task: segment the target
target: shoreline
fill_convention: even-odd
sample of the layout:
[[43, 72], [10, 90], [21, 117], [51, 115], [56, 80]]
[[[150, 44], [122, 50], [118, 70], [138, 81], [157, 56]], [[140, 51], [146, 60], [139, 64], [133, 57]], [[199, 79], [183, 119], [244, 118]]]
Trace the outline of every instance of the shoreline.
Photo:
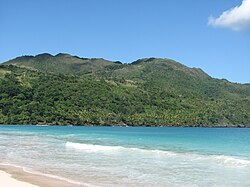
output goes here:
[[36, 174], [29, 172], [24, 171], [23, 169], [24, 168], [7, 165], [0, 164], [0, 186], [7, 187], [34, 187], [85, 187], [88, 185], [75, 184], [68, 182], [64, 180], [51, 177], [43, 175]]
[[21, 181], [16, 179], [12, 177], [12, 175], [4, 171], [0, 170], [0, 186], [7, 187], [39, 187], [36, 185], [34, 185], [30, 183]]
[[62, 125], [44, 124], [0, 124], [0, 125], [5, 126], [3, 125], [16, 126], [52, 126], [58, 126], [66, 127], [64, 126], [87, 127], [133, 127], [137, 128], [144, 127], [152, 127], [169, 128], [250, 128], [250, 125], [241, 125], [243, 124], [235, 125], [219, 125], [215, 126], [197, 125], [178, 125], [180, 126], [174, 125], [118, 125], [97, 125], [93, 124], [85, 125], [67, 125], [69, 124]]

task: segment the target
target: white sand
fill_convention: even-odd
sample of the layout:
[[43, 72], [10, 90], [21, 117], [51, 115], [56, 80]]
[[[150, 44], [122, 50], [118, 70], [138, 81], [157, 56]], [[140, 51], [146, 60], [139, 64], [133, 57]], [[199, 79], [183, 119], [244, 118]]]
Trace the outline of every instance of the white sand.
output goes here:
[[64, 180], [57, 179], [49, 177], [43, 175], [28, 173], [30, 172], [25, 172], [22, 168], [13, 166], [5, 165], [1, 165], [0, 163], [0, 187], [86, 187], [86, 185], [76, 184], [71, 183]]
[[3, 171], [0, 171], [0, 186], [3, 187], [38, 187], [38, 186], [30, 184], [26, 182], [19, 181], [11, 177], [11, 175]]

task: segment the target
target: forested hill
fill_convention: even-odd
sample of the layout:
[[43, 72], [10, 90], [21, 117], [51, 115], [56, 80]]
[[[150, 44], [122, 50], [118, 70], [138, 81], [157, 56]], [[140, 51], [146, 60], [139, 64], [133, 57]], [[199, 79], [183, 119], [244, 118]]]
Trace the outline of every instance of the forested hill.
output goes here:
[[0, 67], [0, 124], [30, 124], [77, 125], [131, 125], [138, 126], [142, 125], [185, 126], [250, 126], [250, 84], [237, 84], [222, 80], [212, 78], [200, 69], [187, 67], [175, 61], [169, 59], [149, 58], [141, 59], [129, 64], [123, 64], [119, 62], [114, 62], [99, 58], [82, 58], [65, 54], [60, 54], [53, 56], [49, 54], [42, 54], [35, 56], [22, 56], [4, 63]]

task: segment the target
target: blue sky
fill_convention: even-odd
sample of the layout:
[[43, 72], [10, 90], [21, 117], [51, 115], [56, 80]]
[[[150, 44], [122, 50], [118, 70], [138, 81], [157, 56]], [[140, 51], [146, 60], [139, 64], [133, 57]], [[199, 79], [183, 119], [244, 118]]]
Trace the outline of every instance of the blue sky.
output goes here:
[[[242, 21], [240, 27], [236, 27], [235, 23], [228, 22], [227, 18], [220, 17], [224, 11], [229, 10], [242, 4], [242, 0], [184, 0], [180, 1], [170, 0], [103, 0], [0, 0], [0, 63], [21, 55], [34, 55], [45, 52], [56, 54], [60, 52], [68, 53], [82, 57], [101, 57], [111, 60], [119, 60], [125, 63], [131, 62], [140, 58], [151, 57], [161, 57], [174, 59], [190, 67], [197, 67], [201, 68], [210, 75], [217, 78], [225, 78], [231, 81], [236, 82], [245, 83], [250, 82], [250, 30], [248, 27], [249, 20], [245, 19], [248, 23], [243, 23], [246, 27], [242, 27]], [[250, 10], [245, 7], [245, 11]]]

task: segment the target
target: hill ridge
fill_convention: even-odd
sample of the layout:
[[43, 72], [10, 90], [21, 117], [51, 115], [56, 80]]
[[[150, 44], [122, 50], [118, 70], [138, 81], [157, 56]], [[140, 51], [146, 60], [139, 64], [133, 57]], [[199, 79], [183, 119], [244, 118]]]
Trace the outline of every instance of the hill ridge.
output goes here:
[[147, 66], [150, 64], [155, 64], [152, 66], [160, 66], [164, 69], [170, 69], [179, 70], [188, 73], [188, 72], [194, 76], [209, 77], [204, 71], [199, 68], [191, 68], [185, 65], [173, 60], [166, 58], [157, 58], [153, 57], [149, 58], [142, 58], [127, 64], [125, 64], [119, 61], [110, 61], [103, 58], [84, 58], [76, 56], [71, 55], [66, 53], [59, 53], [55, 55], [52, 55], [48, 53], [44, 53], [33, 56], [29, 55], [20, 56], [3, 63], [5, 66], [10, 64], [19, 66], [28, 67], [42, 71], [49, 71], [57, 73], [68, 73], [80, 75], [83, 74], [88, 74], [92, 72], [101, 74], [105, 74], [107, 71], [114, 70], [114, 72], [119, 69], [119, 73], [123, 69], [128, 69], [127, 71], [135, 69], [128, 66], [128, 65], [133, 66], [141, 66], [139, 65]]

